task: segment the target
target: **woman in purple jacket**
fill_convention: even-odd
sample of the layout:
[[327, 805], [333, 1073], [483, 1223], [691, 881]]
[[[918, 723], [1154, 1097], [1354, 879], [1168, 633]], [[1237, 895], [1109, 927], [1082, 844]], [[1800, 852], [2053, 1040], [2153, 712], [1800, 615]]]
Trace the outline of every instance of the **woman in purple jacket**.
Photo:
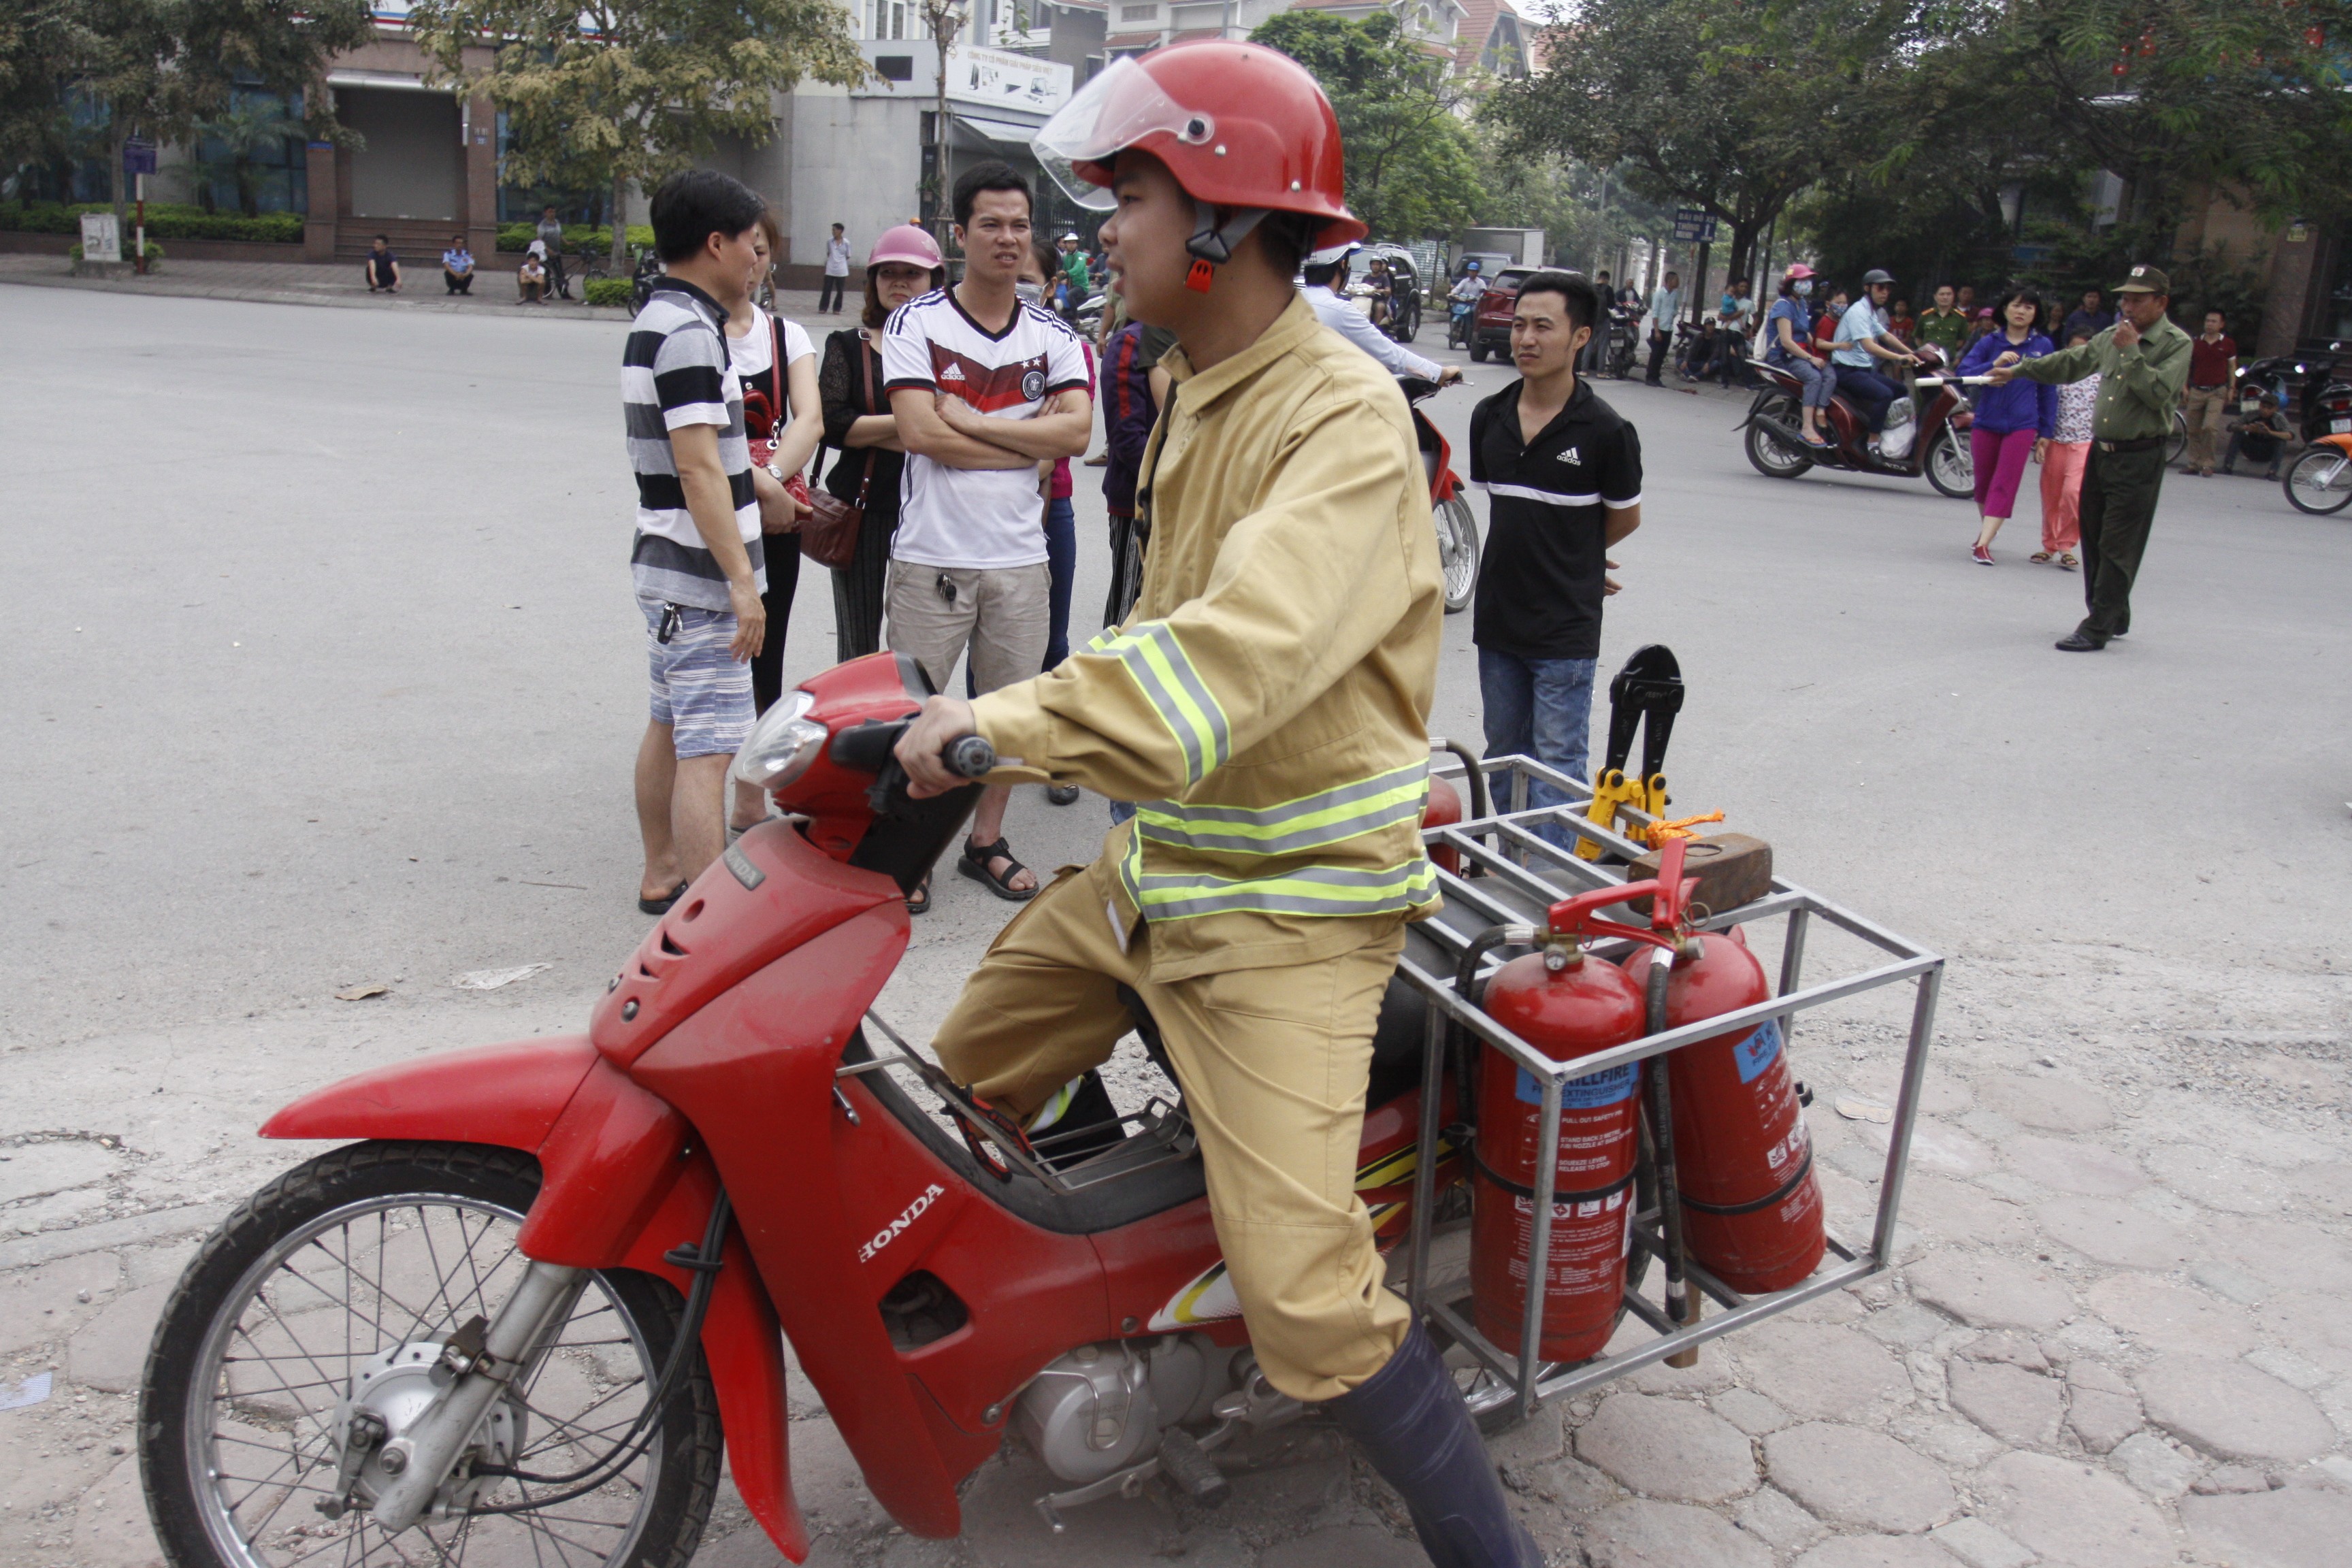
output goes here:
[[[2029, 457], [2038, 458], [2055, 432], [2057, 389], [2053, 384], [2037, 384], [2020, 379], [2004, 385], [1976, 388], [1971, 441], [1976, 498], [1981, 515], [1980, 532], [1970, 554], [1979, 564], [1993, 565], [1990, 543], [2011, 513]], [[1975, 340], [1963, 356], [1956, 373], [1962, 375], [1984, 374], [2000, 353], [2013, 352], [2025, 360], [2053, 353], [2052, 342], [2035, 329], [2042, 303], [2037, 291], [2023, 287], [2013, 289], [2001, 300], [1996, 318], [2003, 326]]]

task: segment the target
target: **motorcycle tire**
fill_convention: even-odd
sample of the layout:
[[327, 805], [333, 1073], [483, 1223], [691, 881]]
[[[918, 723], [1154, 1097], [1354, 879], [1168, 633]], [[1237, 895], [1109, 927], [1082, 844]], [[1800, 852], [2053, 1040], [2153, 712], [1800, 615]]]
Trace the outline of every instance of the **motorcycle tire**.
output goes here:
[[1391, 335], [1395, 342], [1401, 344], [1411, 343], [1416, 336], [1420, 323], [1420, 310], [1416, 301], [1405, 305], [1393, 321]]
[[1784, 395], [1766, 401], [1754, 409], [1744, 434], [1744, 445], [1750, 465], [1766, 477], [1792, 479], [1805, 474], [1814, 464], [1814, 459], [1792, 448], [1761, 423], [1767, 418], [1796, 426], [1802, 417], [1796, 399]]
[[[137, 1429], [142, 1480], [155, 1531], [172, 1568], [286, 1568], [344, 1537], [343, 1561], [480, 1560], [598, 1563], [604, 1568], [684, 1568], [700, 1542], [719, 1479], [722, 1435], [713, 1383], [698, 1346], [655, 1421], [647, 1450], [597, 1489], [555, 1506], [562, 1519], [482, 1510], [572, 1489], [507, 1479], [488, 1481], [457, 1518], [420, 1524], [434, 1539], [384, 1535], [362, 1507], [324, 1519], [311, 1505], [330, 1493], [336, 1475], [335, 1410], [358, 1372], [394, 1367], [385, 1352], [442, 1341], [473, 1315], [493, 1316], [527, 1265], [511, 1243], [541, 1185], [537, 1162], [516, 1151], [470, 1144], [371, 1141], [331, 1151], [269, 1183], [231, 1214], [196, 1253], [165, 1307], [145, 1364]], [[518, 1468], [562, 1475], [603, 1458], [635, 1418], [675, 1345], [682, 1301], [667, 1280], [617, 1268], [588, 1275], [567, 1319], [521, 1374], [520, 1394], [496, 1406]]]
[[1948, 426], [1938, 432], [1926, 454], [1922, 468], [1932, 488], [1948, 499], [1974, 500], [1974, 477], [1972, 449]]
[[2311, 515], [2333, 515], [2352, 502], [2352, 459], [2333, 447], [2315, 447], [2298, 455], [2288, 467], [2281, 481], [2287, 500], [2297, 510]]
[[1454, 614], [1469, 606], [1475, 595], [1481, 555], [1481, 545], [1475, 517], [1465, 498], [1458, 492], [1433, 508], [1444, 590], [1444, 613]]

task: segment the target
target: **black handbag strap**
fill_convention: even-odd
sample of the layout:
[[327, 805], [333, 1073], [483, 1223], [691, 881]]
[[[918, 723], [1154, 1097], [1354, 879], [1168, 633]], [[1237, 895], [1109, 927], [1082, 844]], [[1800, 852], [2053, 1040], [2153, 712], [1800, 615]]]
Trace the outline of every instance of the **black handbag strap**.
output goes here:
[[[877, 414], [882, 411], [875, 407], [875, 394], [873, 364], [877, 353], [861, 338], [858, 342], [862, 376], [867, 406]], [[855, 505], [862, 512], [866, 504], [879, 453], [879, 447], [869, 447], [867, 459]]]

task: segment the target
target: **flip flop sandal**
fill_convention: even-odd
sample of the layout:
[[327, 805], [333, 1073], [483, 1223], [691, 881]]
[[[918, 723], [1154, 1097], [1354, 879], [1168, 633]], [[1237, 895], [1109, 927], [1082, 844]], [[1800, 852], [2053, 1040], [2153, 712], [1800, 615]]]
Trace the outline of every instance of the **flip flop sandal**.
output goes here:
[[2068, 570], [2075, 570], [2079, 565], [2079, 562], [2076, 556], [2071, 552], [2061, 555], [2058, 560], [2058, 564], [2062, 567]]
[[641, 894], [637, 900], [637, 906], [644, 914], [657, 916], [668, 911], [688, 889], [688, 883], [681, 881], [665, 897], [658, 899], [648, 899]]
[[920, 915], [929, 911], [931, 905], [931, 889], [930, 875], [927, 872], [914, 891], [907, 895], [905, 902], [910, 915]]
[[1817, 449], [1828, 449], [1830, 443], [1826, 440], [1817, 436], [1802, 436], [1801, 438], [1805, 444]]
[[[999, 897], [1011, 901], [1026, 901], [1034, 896], [1036, 889], [1017, 889], [1009, 886], [1012, 876], [1028, 868], [1012, 856], [1003, 837], [993, 843], [984, 846], [969, 838], [957, 866], [959, 872], [984, 883]], [[1007, 868], [1001, 876], [989, 870], [989, 861], [1003, 858], [1007, 864]]]

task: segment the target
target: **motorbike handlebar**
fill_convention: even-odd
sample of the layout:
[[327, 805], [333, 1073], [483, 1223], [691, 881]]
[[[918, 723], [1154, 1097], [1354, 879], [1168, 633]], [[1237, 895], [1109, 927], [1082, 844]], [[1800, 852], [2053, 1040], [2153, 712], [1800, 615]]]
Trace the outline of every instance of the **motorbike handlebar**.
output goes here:
[[[896, 765], [893, 754], [898, 742], [910, 726], [911, 719], [892, 721], [861, 723], [836, 733], [830, 751], [835, 763], [845, 768], [879, 774]], [[946, 744], [940, 757], [949, 771], [967, 779], [979, 779], [995, 768], [997, 758], [992, 744], [978, 735], [966, 735]]]
[[995, 768], [997, 759], [992, 744], [978, 735], [966, 735], [950, 742], [942, 751], [942, 760], [949, 771], [967, 779], [981, 779]]

